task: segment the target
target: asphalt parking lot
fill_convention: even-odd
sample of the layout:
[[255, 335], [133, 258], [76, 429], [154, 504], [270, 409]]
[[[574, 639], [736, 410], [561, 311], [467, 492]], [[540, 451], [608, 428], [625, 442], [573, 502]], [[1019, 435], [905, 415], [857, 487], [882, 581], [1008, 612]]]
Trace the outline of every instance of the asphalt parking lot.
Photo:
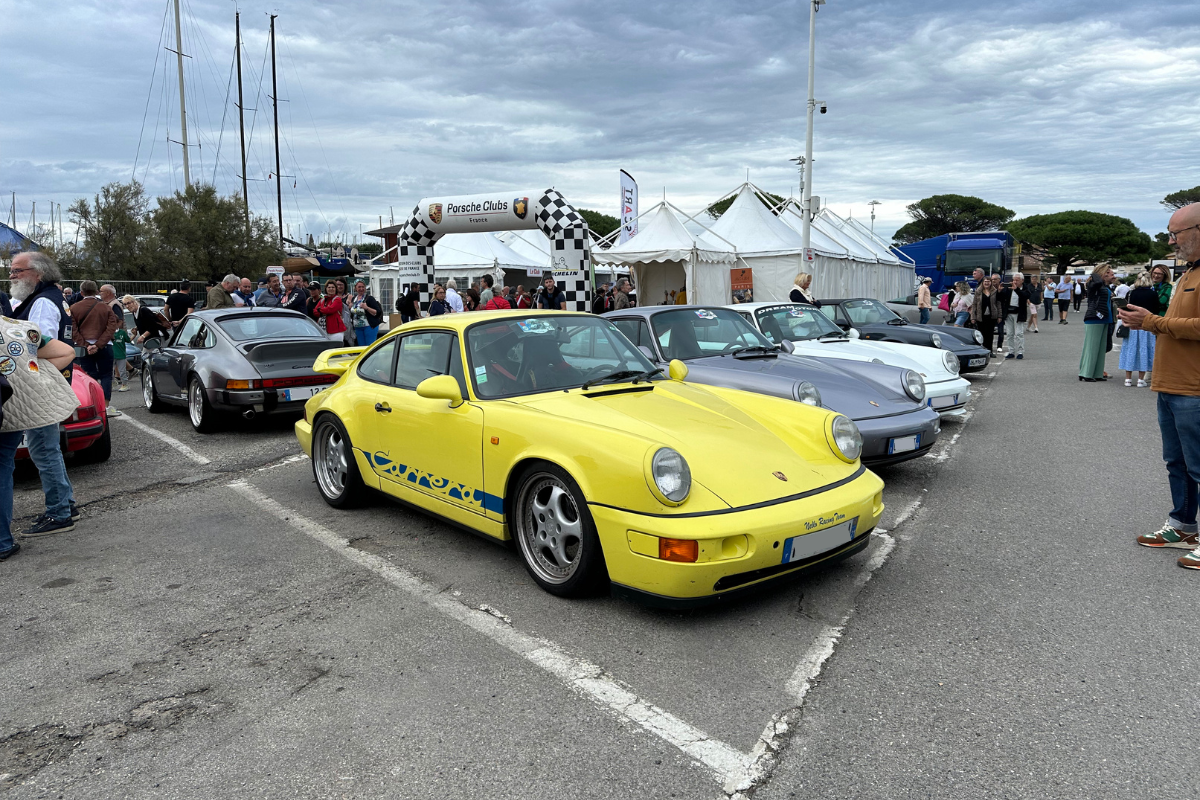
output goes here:
[[[223, 434], [195, 435], [183, 411], [150, 415], [135, 391], [113, 396], [128, 416], [113, 420], [114, 452], [109, 463], [71, 469], [84, 516], [74, 532], [29, 541], [20, 556], [0, 565], [0, 596], [8, 612], [0, 626], [0, 793], [17, 797], [683, 797], [1197, 797], [1200, 791], [1187, 689], [1193, 685], [1198, 650], [1185, 631], [1200, 583], [1169, 554], [1133, 546], [1132, 536], [1160, 525], [1168, 498], [1150, 392], [1075, 379], [1083, 325], [1073, 322], [1028, 335], [1026, 360], [1001, 362], [973, 379], [968, 418], [948, 421], [931, 456], [883, 470], [887, 511], [868, 551], [752, 598], [682, 614], [652, 610], [613, 598], [563, 602], [539, 590], [511, 551], [380, 498], [366, 509], [340, 513], [322, 503], [287, 419], [236, 423]], [[22, 472], [15, 497], [18, 518], [40, 511], [39, 483]]]

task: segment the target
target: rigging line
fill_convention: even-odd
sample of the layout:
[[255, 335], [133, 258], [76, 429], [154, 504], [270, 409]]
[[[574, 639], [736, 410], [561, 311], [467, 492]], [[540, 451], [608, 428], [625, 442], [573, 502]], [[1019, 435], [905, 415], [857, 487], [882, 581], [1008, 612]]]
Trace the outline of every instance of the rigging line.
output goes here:
[[317, 124], [304, 90], [300, 76], [300, 72], [291, 53], [287, 38], [285, 36], [283, 42], [286, 57], [291, 63], [296, 75], [299, 90], [311, 122], [324, 160], [329, 171], [331, 181], [344, 218], [348, 220], [348, 216], [345, 209], [343, 200], [337, 183], [335, 174], [330, 163], [322, 142]]
[[156, 111], [156, 122], [154, 135], [152, 139], [151, 147], [143, 174], [142, 184], [145, 186], [148, 179], [148, 172], [153, 161], [153, 156], [158, 140], [158, 133], [160, 124], [163, 119], [163, 110], [168, 90], [167, 71], [167, 65], [164, 59], [163, 66], [163, 80], [159, 83], [161, 84], [158, 108]]
[[147, 96], [141, 128], [139, 132], [139, 138], [131, 175], [131, 180], [136, 180], [136, 167], [140, 154], [148, 112], [149, 104], [153, 94], [153, 84], [158, 65], [158, 61], [161, 55], [163, 38], [167, 17], [167, 12], [170, 6], [170, 0], [164, 4], [164, 11], [158, 43], [156, 47], [154, 65], [151, 72], [151, 78]]
[[230, 96], [232, 85], [232, 79], [235, 66], [236, 53], [231, 61], [229, 77], [227, 83], [227, 88], [225, 101], [223, 105], [223, 112], [220, 133], [217, 143], [213, 173], [212, 183], [215, 187], [217, 165], [220, 159], [221, 146], [223, 142], [223, 134], [229, 107]]
[[[259, 77], [249, 135], [248, 140], [248, 147], [253, 145], [253, 137], [256, 126], [258, 112], [262, 105], [262, 94], [266, 63], [269, 53], [269, 37], [264, 44], [264, 49], [262, 63], [258, 73]], [[255, 151], [254, 156], [261, 174], [266, 175], [273, 172], [273, 168], [269, 169], [265, 168], [259, 153]], [[265, 205], [269, 204], [264, 200], [265, 194], [260, 193], [260, 201]]]
[[[301, 168], [290, 138], [284, 137], [283, 139], [292, 158], [293, 172], [305, 185], [324, 223], [326, 228], [332, 228], [331, 223], [321, 208], [317, 199]], [[294, 130], [291, 104], [289, 103], [287, 108], [289, 128]], [[283, 90], [290, 92], [285, 73]]]

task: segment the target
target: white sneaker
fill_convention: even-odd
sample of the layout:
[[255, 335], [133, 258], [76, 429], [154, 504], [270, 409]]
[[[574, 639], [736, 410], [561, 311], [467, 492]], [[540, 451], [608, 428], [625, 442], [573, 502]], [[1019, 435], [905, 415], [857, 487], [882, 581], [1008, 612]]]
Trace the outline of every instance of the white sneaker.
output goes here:
[[118, 417], [123, 415], [121, 411], [117, 409], [112, 407], [107, 407], [107, 417]]
[[128, 392], [129, 390], [128, 385], [123, 384], [119, 387], [117, 391], [120, 392]]
[[1137, 388], [1145, 388], [1149, 386], [1149, 382], [1140, 378], [1137, 382]]
[[1125, 378], [1124, 384], [1126, 387], [1130, 387], [1134, 385], [1132, 380], [1127, 378], [1126, 380]]

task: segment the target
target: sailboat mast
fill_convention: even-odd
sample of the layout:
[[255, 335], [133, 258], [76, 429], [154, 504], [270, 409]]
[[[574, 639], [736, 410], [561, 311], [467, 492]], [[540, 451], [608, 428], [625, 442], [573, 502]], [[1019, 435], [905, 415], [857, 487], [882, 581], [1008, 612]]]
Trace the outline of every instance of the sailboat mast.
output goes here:
[[279, 234], [282, 243], [284, 236], [282, 212], [282, 199], [278, 118], [278, 108], [276, 62], [275, 29], [275, 20], [277, 15], [270, 15], [270, 33], [272, 72], [272, 96], [273, 106], [277, 191], [277, 203], [279, 226]]
[[243, 187], [243, 195], [244, 211], [247, 233], [247, 237], [251, 236], [248, 205], [248, 194], [246, 160], [244, 125], [243, 90], [241, 55], [240, 20], [240, 12], [235, 12], [236, 59], [237, 67], [239, 126], [240, 147], [241, 155], [241, 175]]
[[184, 89], [183, 60], [181, 33], [180, 7], [179, 0], [174, 0], [177, 64], [181, 123], [181, 142], [183, 153], [183, 164], [185, 188], [190, 188], [190, 175], [186, 113]]

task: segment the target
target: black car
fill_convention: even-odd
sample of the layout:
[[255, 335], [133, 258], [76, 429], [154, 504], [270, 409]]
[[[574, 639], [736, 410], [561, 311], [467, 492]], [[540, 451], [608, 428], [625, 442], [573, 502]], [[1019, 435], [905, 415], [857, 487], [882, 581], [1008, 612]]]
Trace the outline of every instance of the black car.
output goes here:
[[960, 374], [982, 370], [987, 366], [989, 353], [982, 345], [982, 335], [973, 329], [915, 324], [898, 315], [883, 302], [867, 298], [848, 299], [822, 299], [820, 308], [832, 321], [844, 330], [855, 329], [863, 340], [898, 342], [946, 349], [955, 354], [960, 363]]

